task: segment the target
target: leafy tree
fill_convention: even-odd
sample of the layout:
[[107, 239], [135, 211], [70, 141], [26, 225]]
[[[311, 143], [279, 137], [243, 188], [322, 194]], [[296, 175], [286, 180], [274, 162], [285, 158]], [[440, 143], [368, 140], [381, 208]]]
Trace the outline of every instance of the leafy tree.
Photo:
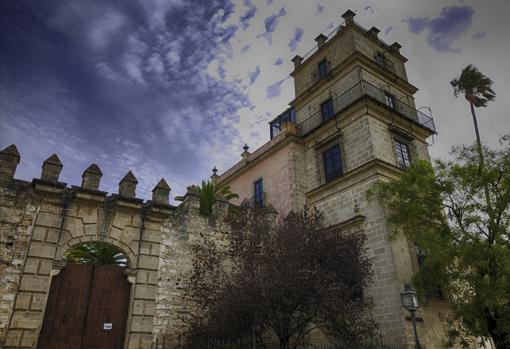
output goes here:
[[492, 80], [479, 71], [477, 67], [470, 64], [463, 69], [459, 78], [454, 79], [450, 83], [454, 90], [455, 98], [460, 94], [464, 95], [465, 99], [469, 102], [474, 125], [479, 155], [482, 163], [483, 163], [483, 156], [481, 139], [480, 137], [475, 109], [481, 107], [486, 107], [488, 102], [494, 100], [496, 95], [492, 88]]
[[500, 139], [501, 149], [497, 150], [482, 147], [485, 164], [481, 169], [479, 159], [479, 145], [457, 147], [452, 150], [453, 161], [437, 161], [434, 167], [428, 162], [416, 161], [400, 179], [378, 184], [371, 194], [380, 199], [389, 209], [389, 222], [394, 228], [394, 234], [404, 233], [425, 255], [423, 267], [414, 278], [414, 282], [423, 293], [430, 291], [440, 283], [450, 295], [456, 320], [462, 324], [462, 330], [452, 328], [450, 335], [452, 342], [460, 339], [463, 344], [470, 342], [465, 334], [493, 338], [497, 348], [510, 348], [510, 136], [505, 136]]
[[[230, 187], [226, 186], [220, 186], [212, 181], [208, 180], [209, 181], [202, 180], [201, 186], [195, 186], [197, 192], [200, 198], [200, 212], [205, 215], [210, 216], [212, 212], [212, 208], [215, 202], [221, 197], [227, 200], [230, 200], [238, 197], [238, 195], [230, 191]], [[183, 201], [185, 196], [177, 196], [175, 199], [179, 201]]]
[[371, 335], [374, 328], [373, 322], [367, 317], [362, 300], [362, 290], [371, 279], [371, 265], [363, 247], [364, 235], [340, 232], [338, 228], [326, 228], [323, 223], [323, 216], [319, 212], [306, 210], [298, 213], [291, 212], [279, 221], [267, 212], [242, 208], [240, 213], [230, 219], [231, 230], [228, 235], [227, 248], [221, 246], [211, 238], [205, 237], [194, 248], [193, 270], [188, 295], [195, 303], [198, 309], [195, 315], [188, 319], [190, 340], [195, 341], [206, 338], [222, 339], [239, 338], [255, 335], [260, 341], [270, 335], [279, 339], [280, 348], [296, 347], [305, 343], [312, 329], [320, 329], [333, 339], [353, 344]]
[[74, 247], [67, 252], [64, 257], [69, 262], [82, 264], [103, 265], [127, 266], [127, 260], [121, 250], [111, 245], [99, 242], [92, 242], [79, 245]]

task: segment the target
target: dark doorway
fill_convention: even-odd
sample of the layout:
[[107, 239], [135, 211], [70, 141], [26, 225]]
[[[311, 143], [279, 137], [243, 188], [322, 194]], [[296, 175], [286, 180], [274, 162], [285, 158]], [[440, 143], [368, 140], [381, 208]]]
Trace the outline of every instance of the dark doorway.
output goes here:
[[37, 349], [122, 349], [124, 345], [125, 333], [130, 295], [130, 286], [124, 274], [125, 267], [113, 265], [101, 265], [69, 263], [58, 275], [53, 278], [49, 294], [42, 328], [39, 337]]

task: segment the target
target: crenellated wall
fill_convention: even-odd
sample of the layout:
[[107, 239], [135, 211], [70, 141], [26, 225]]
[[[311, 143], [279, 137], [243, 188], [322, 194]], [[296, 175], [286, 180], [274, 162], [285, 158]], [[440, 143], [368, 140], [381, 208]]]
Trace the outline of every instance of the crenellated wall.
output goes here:
[[163, 334], [168, 338], [178, 337], [180, 313], [187, 311], [187, 305], [182, 294], [182, 288], [191, 265], [191, 242], [201, 234], [221, 234], [226, 228], [224, 220], [229, 204], [220, 200], [214, 207], [212, 217], [204, 217], [199, 214], [198, 199], [194, 187], [190, 187], [183, 203], [178, 207], [169, 206], [170, 188], [164, 179], [160, 180], [153, 190], [152, 200], [144, 201], [136, 197], [137, 179], [130, 170], [120, 181], [118, 193], [110, 194], [98, 190], [102, 173], [96, 164], [91, 165], [84, 171], [81, 186], [72, 186], [59, 182], [59, 176], [63, 166], [57, 155], [53, 154], [43, 163], [41, 177], [30, 182], [13, 179], [20, 159], [16, 146], [12, 145], [0, 151], [0, 348], [35, 348], [44, 317], [46, 302], [52, 280], [67, 263], [62, 259], [66, 251], [77, 245], [93, 241], [100, 241], [118, 247], [128, 259], [128, 266], [124, 273], [131, 286], [131, 298], [129, 303], [125, 347], [131, 349], [148, 349], [153, 347]]

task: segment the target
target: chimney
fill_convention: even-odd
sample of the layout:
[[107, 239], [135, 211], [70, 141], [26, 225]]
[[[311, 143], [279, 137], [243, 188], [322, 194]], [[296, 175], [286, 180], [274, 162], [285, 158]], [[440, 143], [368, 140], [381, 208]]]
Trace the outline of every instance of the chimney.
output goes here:
[[328, 38], [323, 34], [321, 34], [315, 38], [315, 40], [317, 43], [319, 49], [325, 44]]
[[377, 27], [373, 26], [374, 27], [371, 27], [368, 31], [369, 34], [377, 38], [378, 38], [378, 34], [380, 31]]
[[303, 57], [302, 57], [298, 55], [297, 55], [291, 60], [294, 64], [294, 66], [295, 70], [298, 66], [300, 66], [303, 60]]
[[86, 169], [82, 175], [82, 182], [81, 186], [83, 189], [94, 190], [96, 191], [99, 190], [100, 180], [102, 176], [102, 173], [100, 169], [97, 164], [93, 163]]
[[52, 154], [49, 158], [45, 160], [42, 167], [41, 180], [47, 182], [54, 183], [58, 183], [60, 173], [63, 167], [63, 166], [59, 158], [56, 154]]
[[169, 196], [171, 189], [167, 182], [162, 178], [155, 187], [152, 191], [152, 202], [157, 204], [164, 205], [168, 205], [169, 203]]
[[354, 16], [356, 15], [353, 11], [349, 9], [342, 15], [342, 17], [344, 20], [346, 25], [348, 25], [354, 23]]
[[136, 186], [138, 182], [136, 178], [131, 171], [127, 171], [129, 172], [123, 177], [119, 183], [119, 189], [118, 194], [123, 197], [130, 198], [135, 198], [135, 196]]
[[0, 151], [0, 183], [9, 183], [14, 177], [15, 172], [18, 165], [20, 161], [20, 156], [16, 146], [13, 144]]

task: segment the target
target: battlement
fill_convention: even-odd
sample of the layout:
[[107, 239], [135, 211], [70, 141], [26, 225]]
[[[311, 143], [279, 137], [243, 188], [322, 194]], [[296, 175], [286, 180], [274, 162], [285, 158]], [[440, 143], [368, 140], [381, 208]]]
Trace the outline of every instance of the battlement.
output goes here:
[[[133, 172], [129, 170], [119, 182], [117, 193], [109, 193], [99, 190], [101, 178], [103, 173], [98, 165], [93, 163], [85, 169], [82, 175], [81, 185], [70, 185], [60, 181], [60, 174], [64, 166], [57, 154], [52, 154], [43, 162], [40, 177], [34, 179], [30, 182], [15, 179], [15, 173], [21, 158], [16, 145], [12, 144], [0, 151], [0, 188], [24, 188], [45, 197], [68, 197], [84, 199], [98, 202], [115, 202], [119, 205], [152, 212], [158, 212], [168, 217], [173, 211], [182, 216], [199, 216], [200, 199], [195, 185], [189, 186], [181, 204], [175, 207], [169, 203], [171, 188], [165, 179], [161, 178], [152, 190], [152, 196], [150, 200], [145, 200], [136, 196], [138, 180]], [[227, 216], [229, 204], [227, 200], [218, 200], [213, 207], [212, 217], [204, 218], [206, 220], [213, 220]]]

